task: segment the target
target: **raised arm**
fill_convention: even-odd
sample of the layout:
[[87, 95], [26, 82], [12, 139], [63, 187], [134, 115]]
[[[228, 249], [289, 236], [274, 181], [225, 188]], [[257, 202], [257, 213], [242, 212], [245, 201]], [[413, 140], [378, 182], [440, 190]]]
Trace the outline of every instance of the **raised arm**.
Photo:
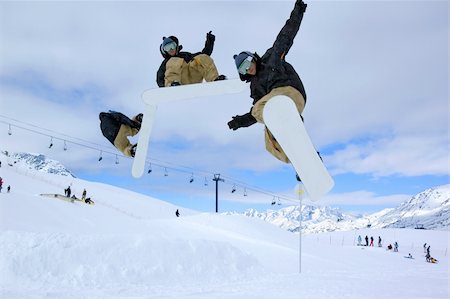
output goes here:
[[209, 31], [206, 35], [205, 47], [204, 48], [202, 51], [203, 54], [211, 55], [213, 51], [215, 39], [215, 34], [214, 36], [211, 32], [213, 31]]
[[273, 45], [272, 49], [276, 57], [283, 59], [286, 54], [287, 54], [293, 43], [293, 41], [300, 27], [303, 17], [305, 11], [307, 6], [302, 0], [297, 0], [289, 18], [279, 33]]

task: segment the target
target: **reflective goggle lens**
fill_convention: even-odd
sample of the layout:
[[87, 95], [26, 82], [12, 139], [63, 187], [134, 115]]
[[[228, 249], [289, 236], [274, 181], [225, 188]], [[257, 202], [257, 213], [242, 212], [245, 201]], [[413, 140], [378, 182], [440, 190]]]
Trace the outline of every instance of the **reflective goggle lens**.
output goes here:
[[251, 63], [253, 59], [251, 56], [248, 56], [240, 65], [238, 69], [238, 70], [240, 74], [245, 75], [247, 74], [248, 70], [251, 66]]
[[166, 51], [167, 52], [171, 50], [175, 50], [177, 47], [177, 46], [175, 42], [171, 42], [167, 44], [163, 47], [164, 51]]

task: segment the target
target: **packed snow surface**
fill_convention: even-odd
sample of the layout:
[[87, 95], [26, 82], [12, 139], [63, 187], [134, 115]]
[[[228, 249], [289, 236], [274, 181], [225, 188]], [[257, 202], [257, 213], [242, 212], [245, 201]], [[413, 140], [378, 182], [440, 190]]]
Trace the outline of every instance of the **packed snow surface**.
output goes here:
[[[199, 299], [324, 298], [449, 298], [448, 231], [403, 229], [370, 229], [308, 235], [303, 237], [301, 266], [299, 262], [299, 236], [261, 220], [240, 215], [222, 215], [189, 211], [156, 199], [112, 186], [85, 181], [69, 176], [43, 173], [23, 167], [18, 163], [10, 165], [2, 163], [0, 174], [4, 181], [3, 189], [0, 195], [0, 298], [156, 298]], [[80, 197], [84, 188], [95, 204], [91, 206], [81, 202], [69, 202], [39, 194], [62, 194], [69, 184], [75, 196]], [[356, 246], [358, 235], [383, 239], [383, 248]], [[425, 262], [423, 243], [431, 244], [431, 254], [440, 261], [436, 264]], [[386, 250], [386, 245], [398, 241], [399, 253]], [[180, 210], [181, 217], [175, 217], [176, 208]], [[11, 193], [6, 193], [7, 185], [11, 185]], [[415, 259], [404, 258], [410, 252]]]

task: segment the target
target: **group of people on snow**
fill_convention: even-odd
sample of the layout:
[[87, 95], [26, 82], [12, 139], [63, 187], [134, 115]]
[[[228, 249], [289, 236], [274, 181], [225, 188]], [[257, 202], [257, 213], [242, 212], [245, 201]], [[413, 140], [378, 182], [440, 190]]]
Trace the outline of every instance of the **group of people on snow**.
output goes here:
[[[292, 65], [288, 63], [285, 59], [299, 30], [307, 5], [301, 0], [297, 0], [289, 18], [277, 36], [272, 46], [261, 57], [255, 52], [243, 51], [233, 56], [237, 71], [241, 80], [250, 83], [250, 95], [253, 100], [253, 104], [249, 112], [241, 115], [235, 115], [228, 123], [229, 129], [234, 130], [252, 125], [258, 122], [264, 124], [263, 109], [266, 103], [275, 96], [283, 95], [292, 99], [300, 115], [306, 105], [306, 93], [302, 81]], [[156, 75], [156, 82], [159, 87], [171, 87], [196, 83], [226, 80], [227, 76], [219, 74], [211, 55], [214, 49], [215, 37], [210, 30], [206, 35], [205, 45], [202, 51], [194, 53], [182, 51], [182, 46], [176, 36], [164, 37], [159, 49], [163, 59]], [[118, 111], [100, 112], [101, 129], [104, 136], [127, 157], [134, 157], [137, 144], [131, 144], [128, 137], [136, 135], [140, 129], [143, 117], [141, 112], [131, 119]], [[286, 163], [290, 163], [289, 159], [269, 130], [265, 126], [265, 137], [266, 149], [277, 159]]]
[[[85, 203], [92, 204], [93, 202], [90, 197], [88, 198], [86, 197], [87, 193], [86, 189], [84, 189], [82, 193], [82, 195], [81, 200], [85, 202]], [[72, 193], [70, 185], [65, 189], [64, 188], [65, 196], [74, 199], [79, 199], [74, 195], [75, 194], [71, 195]]]
[[[362, 244], [362, 238], [360, 234], [358, 237], [358, 246], [369, 246], [373, 247], [374, 245], [374, 239], [372, 235], [370, 238], [370, 245], [369, 242], [369, 238], [366, 234], [365, 239], [365, 245]], [[382, 240], [380, 235], [378, 238], [378, 247], [382, 247]]]
[[426, 259], [427, 262], [433, 263], [437, 263], [437, 259], [435, 259], [435, 258], [431, 256], [430, 251], [431, 246], [429, 244], [427, 247], [427, 243], [423, 243], [425, 244], [423, 246]]
[[[426, 242], [423, 246], [424, 253], [426, 258], [426, 261], [432, 263], [437, 263], [437, 259], [433, 258], [430, 254], [430, 250], [431, 246], [429, 244], [428, 247]], [[358, 237], [358, 242], [357, 246], [371, 246], [373, 247], [374, 238], [370, 236], [370, 245], [369, 242], [369, 238], [366, 234], [365, 239], [365, 244], [362, 243], [362, 238], [360, 234]], [[393, 250], [393, 252], [398, 252], [399, 246], [398, 242], [396, 241], [392, 244], [394, 245], [390, 244], [385, 249], [389, 251]], [[378, 247], [382, 247], [382, 240], [380, 235], [378, 238]], [[407, 257], [406, 255], [405, 258], [408, 258], [413, 259], [413, 258], [410, 252]]]

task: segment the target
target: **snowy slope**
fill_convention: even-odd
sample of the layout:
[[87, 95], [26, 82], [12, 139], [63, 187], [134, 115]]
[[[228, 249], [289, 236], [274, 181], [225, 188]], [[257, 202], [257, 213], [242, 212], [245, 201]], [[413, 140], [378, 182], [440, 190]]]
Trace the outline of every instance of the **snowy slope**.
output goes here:
[[[302, 220], [302, 228], [304, 233], [312, 233], [325, 232], [339, 230], [349, 230], [355, 228], [350, 224], [358, 218], [342, 213], [338, 208], [324, 207], [318, 207], [306, 205], [303, 205], [301, 210]], [[257, 218], [266, 221], [286, 230], [293, 232], [298, 232], [299, 226], [299, 222], [300, 210], [299, 206], [290, 206], [277, 210], [268, 210], [265, 212], [259, 212], [254, 209], [250, 209], [244, 212], [244, 216]]]
[[[303, 205], [301, 210], [302, 220], [302, 227], [303, 233], [314, 233], [360, 229], [365, 228], [369, 226], [373, 228], [387, 228], [391, 227], [400, 228], [419, 228], [441, 230], [450, 230], [450, 185], [445, 185], [428, 189], [416, 195], [396, 208], [385, 209], [375, 213], [364, 216], [357, 217], [345, 214], [336, 208]], [[247, 210], [242, 214], [248, 217], [261, 219], [265, 221], [292, 232], [298, 232], [299, 228], [300, 207], [296, 206], [291, 206], [278, 210], [269, 210], [262, 212], [252, 209]]]
[[[29, 169], [25, 171], [17, 164], [0, 167], [0, 175], [12, 188], [11, 194], [0, 193], [0, 298], [133, 298], [222, 299], [309, 298], [314, 299], [395, 297], [400, 298], [448, 298], [448, 232], [417, 230], [374, 230], [308, 235], [303, 240], [302, 274], [298, 275], [299, 265], [299, 236], [258, 219], [252, 219], [242, 215], [218, 215], [185, 210], [157, 199], [107, 185], [90, 182], [71, 177], [51, 174]], [[382, 248], [362, 248], [354, 246], [355, 235], [367, 233], [382, 235], [386, 242], [400, 241], [400, 253], [394, 254]], [[40, 193], [61, 193], [69, 184], [78, 197], [85, 187], [96, 205], [89, 205], [79, 202], [72, 203], [51, 197], [41, 197]], [[441, 263], [433, 265], [425, 262], [421, 246], [425, 241], [432, 245], [432, 253]], [[402, 257], [410, 251], [417, 259], [407, 260]], [[181, 218], [174, 216], [175, 209], [180, 209]]]
[[20, 166], [24, 170], [28, 169], [33, 170], [37, 170], [41, 172], [47, 173], [51, 173], [60, 175], [65, 176], [76, 177], [59, 162], [55, 160], [50, 159], [42, 154], [20, 153], [10, 153], [3, 151], [0, 154], [0, 155], [4, 156], [4, 160], [6, 160], [8, 165], [12, 165], [13, 163], [16, 167]]
[[409, 200], [404, 202], [397, 208], [391, 211], [378, 219], [378, 223], [382, 224], [383, 227], [412, 228], [419, 226], [428, 229], [450, 229], [450, 185], [446, 185], [428, 189], [416, 195]]

